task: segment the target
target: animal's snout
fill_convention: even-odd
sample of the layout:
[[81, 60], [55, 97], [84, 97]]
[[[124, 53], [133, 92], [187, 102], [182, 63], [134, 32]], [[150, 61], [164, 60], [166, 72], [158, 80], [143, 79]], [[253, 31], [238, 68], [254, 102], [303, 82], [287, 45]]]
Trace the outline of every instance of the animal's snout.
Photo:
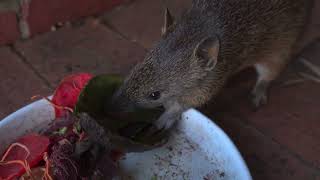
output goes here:
[[111, 102], [108, 102], [105, 110], [111, 112], [109, 111], [116, 112], [130, 112], [134, 111], [137, 107], [137, 105], [127, 97], [121, 95], [115, 94], [112, 98]]

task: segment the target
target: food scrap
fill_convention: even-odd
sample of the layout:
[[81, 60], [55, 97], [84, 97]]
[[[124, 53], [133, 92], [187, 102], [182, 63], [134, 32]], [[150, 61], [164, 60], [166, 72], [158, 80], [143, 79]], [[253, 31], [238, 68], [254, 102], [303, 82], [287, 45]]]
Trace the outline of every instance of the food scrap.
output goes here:
[[32, 133], [24, 136], [18, 139], [15, 143], [11, 144], [5, 152], [1, 159], [0, 166], [0, 179], [7, 179], [9, 180], [20, 176], [26, 172], [30, 174], [30, 169], [38, 165], [42, 161], [44, 153], [48, 150], [49, 144], [49, 138], [47, 137]]
[[158, 110], [143, 110], [127, 114], [120, 114], [109, 112], [104, 112], [106, 101], [110, 98], [115, 90], [121, 84], [122, 79], [116, 76], [106, 75], [94, 76], [87, 73], [72, 74], [63, 79], [55, 91], [52, 100], [47, 99], [54, 108], [56, 117], [49, 126], [41, 132], [27, 134], [21, 137], [10, 145], [1, 157], [0, 166], [0, 180], [27, 179], [40, 180], [52, 180], [56, 179], [60, 180], [97, 179], [111, 179], [118, 174], [118, 170], [117, 161], [128, 152], [134, 152], [143, 151], [154, 148], [164, 143], [167, 137], [165, 133], [159, 133], [159, 136], [149, 137], [143, 136], [143, 130], [151, 125], [151, 120], [156, 119], [162, 111]]
[[69, 109], [73, 109], [75, 106], [82, 89], [83, 89], [89, 80], [93, 77], [91, 74], [85, 73], [80, 73], [78, 74], [70, 75], [66, 77], [62, 80], [57, 88], [54, 93], [54, 95], [52, 99], [52, 102], [55, 106], [55, 111], [56, 117], [60, 117], [65, 116], [68, 110]]

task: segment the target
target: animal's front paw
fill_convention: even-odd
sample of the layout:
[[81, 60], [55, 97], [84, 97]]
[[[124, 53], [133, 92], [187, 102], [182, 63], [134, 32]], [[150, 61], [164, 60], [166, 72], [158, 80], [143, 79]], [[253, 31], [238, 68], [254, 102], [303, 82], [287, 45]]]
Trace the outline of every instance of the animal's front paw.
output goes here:
[[263, 105], [266, 105], [268, 100], [267, 93], [269, 83], [267, 82], [262, 81], [258, 83], [257, 84], [253, 90], [252, 89], [250, 99], [252, 103], [252, 104], [255, 109], [256, 110]]
[[181, 118], [181, 113], [177, 112], [170, 112], [166, 111], [165, 113], [161, 115], [159, 119], [153, 123], [153, 126], [149, 128], [147, 134], [152, 135], [158, 134], [160, 133], [164, 133], [169, 132], [166, 130], [169, 130], [174, 124], [177, 121]]
[[171, 128], [175, 122], [179, 120], [181, 118], [181, 114], [176, 112], [172, 113], [168, 112], [165, 112], [165, 113], [161, 115], [159, 119], [154, 123], [155, 127], [159, 130], [167, 130]]
[[251, 96], [251, 102], [253, 106], [255, 109], [255, 110], [259, 109], [262, 105], [266, 105], [267, 103], [267, 96], [265, 92], [263, 93], [261, 92], [256, 94], [252, 93]]

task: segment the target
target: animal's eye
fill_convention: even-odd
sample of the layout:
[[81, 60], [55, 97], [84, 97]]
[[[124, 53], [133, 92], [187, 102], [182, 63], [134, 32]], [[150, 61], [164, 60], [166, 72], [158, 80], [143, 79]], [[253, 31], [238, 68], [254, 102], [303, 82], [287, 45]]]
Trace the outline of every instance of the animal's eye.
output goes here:
[[153, 100], [158, 100], [159, 99], [161, 94], [160, 93], [159, 91], [155, 91], [157, 92], [153, 92], [148, 96]]

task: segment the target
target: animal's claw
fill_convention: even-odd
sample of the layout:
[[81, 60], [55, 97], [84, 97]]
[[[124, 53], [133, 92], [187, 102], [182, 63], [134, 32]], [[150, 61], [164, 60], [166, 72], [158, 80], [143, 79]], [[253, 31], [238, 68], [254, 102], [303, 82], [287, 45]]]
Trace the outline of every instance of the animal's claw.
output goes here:
[[175, 122], [179, 120], [180, 116], [180, 113], [172, 112], [165, 112], [165, 113], [160, 116], [160, 117], [154, 124], [158, 130], [167, 130], [171, 128], [174, 124]]
[[176, 122], [180, 119], [181, 113], [175, 112], [174, 112], [167, 111], [162, 114], [158, 120], [154, 122], [153, 126], [151, 126], [148, 130], [146, 134], [151, 135], [149, 136], [154, 136], [158, 135], [162, 133], [167, 133], [167, 131], [171, 129], [175, 123]]

